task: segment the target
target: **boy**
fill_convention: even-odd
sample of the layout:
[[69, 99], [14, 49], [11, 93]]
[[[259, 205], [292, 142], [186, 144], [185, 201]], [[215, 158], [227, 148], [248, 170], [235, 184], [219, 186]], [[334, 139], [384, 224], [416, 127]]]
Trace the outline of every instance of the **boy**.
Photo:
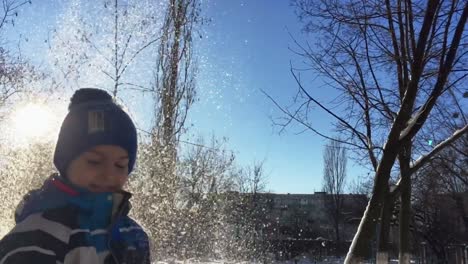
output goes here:
[[88, 264], [113, 263], [118, 264], [150, 263], [148, 238], [144, 230], [128, 216], [131, 194], [122, 189], [135, 164], [137, 148], [137, 136], [135, 127], [131, 119], [119, 106], [114, 103], [111, 96], [105, 91], [96, 89], [80, 89], [72, 96], [68, 114], [62, 124], [54, 155], [54, 163], [59, 173], [53, 175], [45, 181], [43, 187], [26, 195], [18, 206], [15, 215], [16, 226], [0, 242], [0, 264], [34, 263], [47, 264], [73, 264], [84, 263]]

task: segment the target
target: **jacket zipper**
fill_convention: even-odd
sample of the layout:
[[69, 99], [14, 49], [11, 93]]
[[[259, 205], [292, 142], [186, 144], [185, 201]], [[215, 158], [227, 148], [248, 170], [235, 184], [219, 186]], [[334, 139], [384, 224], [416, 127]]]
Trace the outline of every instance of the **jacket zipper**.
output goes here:
[[125, 208], [125, 205], [129, 204], [128, 203], [128, 194], [124, 193], [124, 198], [123, 196], [122, 200], [121, 204], [120, 204], [115, 216], [111, 221], [111, 223], [108, 229], [109, 237], [107, 243], [111, 254], [116, 264], [120, 264], [117, 257], [114, 252], [112, 248], [111, 249], [112, 230], [115, 225], [117, 221], [120, 217]]

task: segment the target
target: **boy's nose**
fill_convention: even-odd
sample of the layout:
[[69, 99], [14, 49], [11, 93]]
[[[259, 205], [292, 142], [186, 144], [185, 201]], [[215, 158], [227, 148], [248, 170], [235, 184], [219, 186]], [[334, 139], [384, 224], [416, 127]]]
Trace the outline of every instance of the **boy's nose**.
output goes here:
[[107, 163], [105, 166], [103, 174], [103, 179], [104, 177], [105, 182], [110, 183], [114, 181], [112, 180], [115, 180], [117, 172], [117, 168], [111, 163]]
[[114, 186], [103, 185], [91, 184], [91, 187], [93, 191], [98, 192], [113, 192], [117, 190], [117, 189], [119, 189]]

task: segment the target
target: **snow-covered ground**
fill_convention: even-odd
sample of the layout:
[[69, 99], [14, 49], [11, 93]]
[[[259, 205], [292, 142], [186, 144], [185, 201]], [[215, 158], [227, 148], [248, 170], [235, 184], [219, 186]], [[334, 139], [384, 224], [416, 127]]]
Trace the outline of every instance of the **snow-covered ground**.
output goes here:
[[[273, 264], [338, 264], [343, 263], [344, 259], [342, 258], [337, 258], [329, 257], [331, 258], [326, 258], [320, 261], [318, 261], [307, 259], [303, 259], [283, 261], [277, 261], [271, 263]], [[153, 263], [156, 264], [264, 264], [260, 262], [236, 262], [224, 260], [219, 260], [204, 262], [202, 262], [194, 260], [186, 260], [184, 261], [160, 261]]]
[[[320, 260], [316, 260], [306, 259], [302, 258], [297, 260], [279, 261], [272, 262], [271, 264], [340, 264], [344, 262], [344, 258], [339, 258], [330, 257]], [[153, 264], [265, 264], [260, 262], [237, 262], [222, 260], [208, 261], [204, 261], [186, 260], [184, 261], [171, 261], [167, 262], [161, 261], [156, 262]], [[392, 259], [388, 261], [390, 264], [394, 263], [398, 263], [398, 259]], [[414, 259], [409, 263], [417, 263]]]

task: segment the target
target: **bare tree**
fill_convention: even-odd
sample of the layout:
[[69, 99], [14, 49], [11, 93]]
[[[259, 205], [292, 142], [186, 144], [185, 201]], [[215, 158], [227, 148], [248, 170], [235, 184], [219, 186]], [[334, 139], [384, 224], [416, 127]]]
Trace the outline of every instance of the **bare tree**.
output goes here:
[[[20, 56], [13, 54], [13, 52], [4, 48], [9, 40], [4, 39], [0, 41], [0, 121], [4, 119], [7, 114], [4, 109], [8, 104], [9, 101], [16, 95], [26, 90], [28, 81], [31, 81], [35, 74], [33, 68]], [[13, 0], [2, 0], [2, 6], [0, 9], [0, 34], [3, 34], [7, 26], [14, 26], [15, 20], [19, 15], [20, 8], [27, 4], [31, 4], [31, 1]]]
[[[142, 60], [151, 61], [151, 48], [155, 46], [161, 38], [157, 16], [157, 2], [143, 1], [131, 2], [115, 0], [102, 0], [97, 3], [90, 3], [80, 0], [72, 0], [68, 5], [60, 25], [53, 33], [49, 52], [54, 68], [58, 74], [54, 77], [61, 83], [79, 88], [85, 86], [97, 86], [109, 90], [115, 98], [123, 89], [132, 91], [147, 92], [154, 91], [146, 84], [151, 81], [147, 76], [151, 76], [150, 70], [143, 74], [137, 72], [147, 68], [142, 68]], [[100, 17], [100, 23], [96, 23], [95, 17]]]
[[199, 137], [196, 144], [190, 147], [187, 153], [181, 157], [181, 161], [179, 167], [179, 174], [182, 178], [183, 192], [187, 197], [183, 200], [187, 202], [185, 206], [189, 209], [197, 205], [202, 197], [207, 194], [219, 194], [234, 189], [234, 182], [232, 170], [236, 167], [234, 163], [235, 159], [234, 153], [225, 149], [226, 139], [219, 140], [212, 136], [210, 144], [206, 145], [204, 139]]
[[[153, 72], [154, 78], [150, 91], [155, 103], [152, 122], [145, 154], [145, 162], [141, 172], [147, 181], [135, 182], [135, 186], [145, 186], [145, 193], [140, 197], [138, 207], [141, 208], [140, 218], [147, 226], [151, 226], [152, 234], [155, 239], [153, 246], [153, 255], [161, 259], [170, 256], [176, 256], [187, 247], [179, 246], [187, 235], [183, 229], [186, 220], [184, 216], [190, 215], [194, 216], [193, 212], [187, 211], [186, 194], [187, 170], [180, 170], [180, 166], [188, 165], [182, 161], [189, 161], [178, 154], [180, 138], [187, 128], [185, 123], [188, 112], [195, 100], [196, 61], [193, 55], [194, 36], [199, 22], [200, 3], [196, 0], [167, 0], [164, 5], [164, 17], [160, 33], [161, 38], [157, 49], [153, 50], [155, 55]], [[210, 180], [210, 174], [214, 171], [210, 171], [199, 180]], [[203, 185], [198, 183], [194, 187], [194, 193]], [[206, 166], [219, 165], [207, 162]], [[212, 180], [216, 183], [217, 178], [213, 175]], [[196, 199], [190, 199], [193, 204]], [[149, 207], [153, 210], [143, 210]], [[202, 156], [198, 156], [201, 162]], [[195, 228], [192, 232], [198, 232]]]
[[[444, 127], [447, 118], [437, 118], [444, 102], [451, 101], [450, 109], [458, 109], [464, 93], [461, 88], [467, 81], [466, 53], [467, 41], [465, 27], [468, 15], [468, 3], [464, 1], [442, 1], [434, 0], [423, 2], [396, 0], [382, 3], [357, 0], [348, 1], [297, 0], [293, 3], [308, 32], [314, 33], [315, 45], [298, 43], [293, 51], [304, 59], [306, 68], [312, 70], [322, 81], [323, 87], [338, 90], [339, 96], [329, 105], [322, 103], [312, 90], [305, 87], [302, 78], [303, 69], [290, 68], [299, 88], [293, 108], [286, 108], [276, 104], [287, 117], [280, 125], [287, 125], [295, 121], [325, 138], [331, 138], [314, 127], [308, 118], [313, 105], [336, 120], [336, 129], [345, 144], [357, 154], [356, 158], [372, 168], [374, 175], [374, 184], [371, 197], [346, 259], [345, 263], [359, 263], [370, 256], [371, 244], [375, 237], [375, 231], [386, 202], [399, 198], [401, 202], [400, 219], [400, 257], [400, 263], [408, 263], [410, 255], [409, 224], [411, 213], [411, 175], [468, 130], [467, 124], [462, 122], [449, 133], [438, 134], [437, 145], [429, 149], [421, 147], [423, 140], [420, 136], [432, 126]], [[395, 188], [390, 189], [389, 180], [395, 169], [399, 170], [399, 180]]]
[[334, 140], [326, 144], [323, 154], [324, 169], [323, 180], [323, 189], [327, 194], [325, 204], [328, 216], [333, 224], [335, 233], [335, 239], [338, 244], [340, 241], [340, 224], [343, 219], [342, 213], [343, 205], [343, 196], [346, 179], [347, 157], [346, 150], [342, 143]]
[[169, 0], [162, 30], [162, 37], [158, 52], [158, 58], [156, 62], [155, 74], [154, 93], [156, 104], [154, 129], [155, 140], [159, 140], [166, 149], [169, 158], [173, 163], [177, 155], [176, 150], [177, 141], [185, 128], [185, 121], [189, 110], [194, 102], [196, 94], [195, 84], [196, 70], [196, 61], [193, 56], [193, 39], [196, 32], [195, 26], [200, 22], [199, 14], [200, 10], [200, 3], [196, 0]]
[[12, 53], [0, 47], [0, 121], [4, 121], [7, 116], [11, 114], [12, 106], [19, 100], [41, 90], [37, 84], [41, 82], [44, 78], [38, 71], [25, 60], [23, 58], [12, 55]]
[[236, 180], [237, 190], [242, 193], [257, 194], [266, 191], [266, 176], [264, 170], [264, 162], [256, 162], [251, 166], [249, 166], [241, 170]]
[[150, 133], [152, 149], [156, 152], [151, 155], [157, 157], [154, 172], [149, 173], [154, 176], [155, 194], [164, 196], [167, 204], [170, 208], [174, 208], [176, 203], [176, 195], [179, 189], [180, 179], [176, 172], [178, 157], [177, 151], [181, 134], [186, 130], [185, 121], [189, 110], [195, 99], [195, 79], [196, 75], [195, 60], [193, 56], [193, 34], [195, 34], [195, 27], [199, 21], [199, 2], [195, 0], [167, 0], [164, 19], [161, 31], [161, 39], [157, 53], [157, 57], [154, 70], [154, 81], [152, 89], [155, 104], [154, 111], [154, 118]]
[[181, 178], [181, 186], [180, 195], [178, 199], [178, 210], [180, 210], [180, 218], [177, 222], [178, 236], [176, 246], [178, 251], [177, 255], [181, 256], [183, 259], [196, 258], [204, 258], [211, 257], [215, 258], [226, 232], [224, 225], [224, 215], [222, 211], [222, 198], [226, 192], [233, 190], [234, 186], [233, 172], [235, 169], [235, 157], [232, 152], [226, 150], [226, 140], [218, 140], [213, 136], [207, 145], [201, 137], [194, 145], [193, 143], [181, 156], [177, 166], [178, 174]]
[[[463, 172], [463, 168], [458, 166], [464, 163], [466, 171], [467, 152], [457, 152], [457, 155], [453, 155], [453, 149], [449, 148], [437, 155], [437, 157], [425, 166], [413, 176], [414, 186], [414, 191], [412, 195], [412, 200], [414, 211], [411, 221], [411, 230], [414, 235], [415, 240], [425, 242], [426, 250], [426, 255], [434, 255], [437, 259], [438, 263], [449, 263], [449, 248], [450, 244], [463, 244], [468, 242], [468, 216], [465, 208], [468, 202], [467, 195], [468, 186], [464, 181], [467, 175]], [[466, 138], [461, 138], [452, 144], [461, 149], [466, 149]], [[445, 159], [456, 159], [463, 162], [449, 161], [440, 162]]]
[[226, 226], [231, 232], [227, 234], [226, 250], [233, 259], [243, 261], [260, 261], [264, 263], [267, 261], [267, 253], [271, 247], [266, 226], [269, 223], [267, 219], [269, 210], [268, 203], [268, 195], [265, 194], [267, 181], [265, 172], [263, 162], [256, 162], [252, 165], [238, 171], [236, 182], [237, 191], [230, 196], [226, 206], [226, 215], [230, 224]]

